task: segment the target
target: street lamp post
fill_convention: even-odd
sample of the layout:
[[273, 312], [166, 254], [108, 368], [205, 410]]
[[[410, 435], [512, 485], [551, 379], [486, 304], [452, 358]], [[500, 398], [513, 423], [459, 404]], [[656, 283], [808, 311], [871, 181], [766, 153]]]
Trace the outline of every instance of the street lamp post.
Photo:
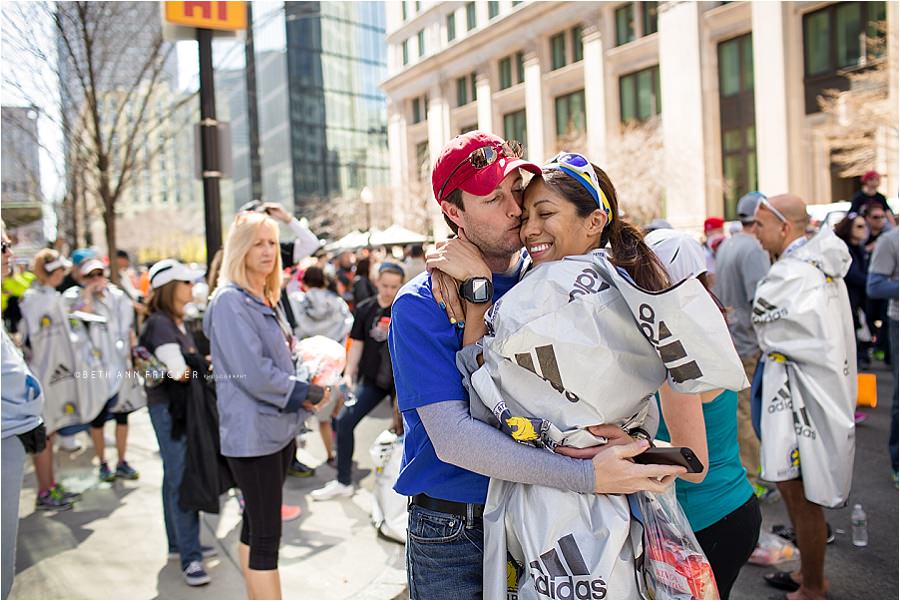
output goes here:
[[366, 206], [366, 222], [367, 232], [371, 233], [372, 223], [371, 208], [374, 200], [372, 192], [368, 186], [365, 186], [360, 192], [360, 202]]

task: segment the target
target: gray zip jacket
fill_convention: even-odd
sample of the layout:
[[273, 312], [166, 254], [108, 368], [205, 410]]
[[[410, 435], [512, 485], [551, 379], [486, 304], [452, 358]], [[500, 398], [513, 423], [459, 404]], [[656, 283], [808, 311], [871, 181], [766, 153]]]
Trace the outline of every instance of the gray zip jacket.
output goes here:
[[268, 455], [281, 450], [298, 434], [309, 413], [299, 407], [309, 391], [309, 383], [297, 379], [289, 342], [274, 310], [238, 286], [228, 283], [216, 292], [204, 316], [203, 330], [210, 340], [214, 375], [216, 382], [221, 450], [223, 455], [233, 457], [251, 457]]

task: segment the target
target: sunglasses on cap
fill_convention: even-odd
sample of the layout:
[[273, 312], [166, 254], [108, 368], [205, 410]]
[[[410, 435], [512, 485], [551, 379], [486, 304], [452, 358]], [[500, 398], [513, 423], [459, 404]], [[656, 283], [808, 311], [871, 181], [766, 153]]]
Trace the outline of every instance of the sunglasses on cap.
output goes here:
[[543, 168], [559, 169], [580, 183], [591, 195], [597, 204], [606, 214], [609, 221], [613, 219], [611, 204], [600, 186], [599, 182], [594, 169], [590, 162], [581, 154], [566, 152], [560, 152]]
[[98, 271], [93, 271], [84, 276], [85, 279], [94, 279], [105, 276], [103, 271], [96, 270]]
[[765, 196], [761, 196], [759, 202], [759, 206], [764, 206], [782, 223], [787, 223], [788, 221], [786, 217], [776, 208], [772, 204]]
[[444, 200], [444, 191], [447, 186], [457, 171], [468, 163], [475, 171], [479, 171], [493, 164], [502, 156], [515, 159], [520, 158], [523, 154], [523, 147], [521, 143], [514, 141], [506, 141], [502, 144], [485, 146], [475, 149], [452, 170], [440, 188], [438, 201]]

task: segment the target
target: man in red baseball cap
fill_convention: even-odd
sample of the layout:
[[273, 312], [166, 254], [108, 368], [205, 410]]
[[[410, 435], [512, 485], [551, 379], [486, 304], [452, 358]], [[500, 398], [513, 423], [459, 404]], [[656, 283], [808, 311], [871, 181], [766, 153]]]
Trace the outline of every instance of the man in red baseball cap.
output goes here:
[[[508, 436], [471, 417], [467, 393], [456, 366], [456, 356], [462, 345], [464, 322], [451, 319], [433, 297], [431, 273], [423, 272], [406, 283], [394, 300], [388, 341], [398, 405], [403, 417], [405, 437], [403, 459], [395, 490], [410, 499], [407, 555], [410, 599], [483, 599], [483, 514], [489, 476], [522, 477], [543, 460], [574, 460], [513, 442]], [[457, 136], [443, 148], [432, 170], [433, 193], [451, 230], [472, 243], [463, 245], [467, 252], [480, 253], [489, 271], [470, 275], [459, 288], [464, 303], [495, 302], [517, 283], [526, 262], [519, 234], [523, 190], [522, 169], [539, 175], [540, 167], [521, 158], [519, 146], [480, 130]], [[453, 280], [435, 279], [439, 286]]]
[[435, 163], [432, 174], [433, 195], [440, 205], [446, 222], [455, 235], [462, 228], [466, 237], [481, 250], [491, 270], [501, 272], [507, 271], [522, 245], [519, 235], [519, 227], [524, 186], [520, 169], [540, 175], [540, 167], [521, 158], [521, 146], [515, 142], [507, 142], [493, 134], [476, 130], [456, 137], [443, 148]]
[[884, 195], [878, 191], [881, 176], [876, 170], [869, 170], [860, 177], [861, 189], [853, 196], [848, 213], [862, 214], [864, 210], [863, 208], [873, 203], [881, 206], [884, 210], [888, 222], [893, 226], [897, 225], [895, 217]]

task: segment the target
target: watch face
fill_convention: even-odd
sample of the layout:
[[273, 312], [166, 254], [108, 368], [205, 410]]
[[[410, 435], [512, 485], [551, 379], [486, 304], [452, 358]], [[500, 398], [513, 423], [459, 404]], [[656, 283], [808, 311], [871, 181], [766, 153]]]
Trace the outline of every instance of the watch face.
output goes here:
[[489, 301], [488, 290], [488, 281], [485, 279], [477, 279], [473, 281], [473, 295], [474, 301], [480, 303]]

